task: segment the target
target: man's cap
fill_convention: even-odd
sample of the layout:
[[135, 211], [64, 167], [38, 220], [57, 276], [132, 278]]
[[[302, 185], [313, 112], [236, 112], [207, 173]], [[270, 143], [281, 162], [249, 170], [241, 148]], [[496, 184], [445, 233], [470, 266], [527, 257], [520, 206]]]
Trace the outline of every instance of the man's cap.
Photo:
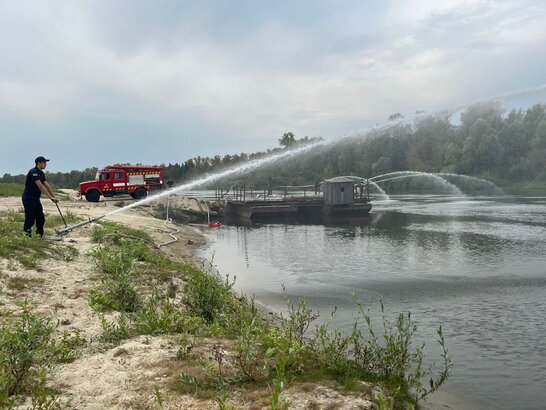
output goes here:
[[35, 163], [46, 162], [50, 161], [49, 160], [42, 156], [40, 156], [35, 159]]

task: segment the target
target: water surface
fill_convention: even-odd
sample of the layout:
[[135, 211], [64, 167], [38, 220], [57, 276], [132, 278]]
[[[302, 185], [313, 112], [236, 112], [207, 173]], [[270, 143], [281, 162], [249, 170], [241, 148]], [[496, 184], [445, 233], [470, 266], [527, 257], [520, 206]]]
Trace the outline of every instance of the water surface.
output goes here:
[[325, 317], [336, 305], [338, 309], [333, 325], [349, 330], [356, 312], [354, 294], [369, 307], [374, 316], [378, 315], [379, 301], [383, 301], [389, 315], [410, 311], [419, 326], [419, 337], [426, 342], [430, 355], [437, 354], [435, 328], [442, 323], [454, 365], [453, 373], [443, 390], [448, 394], [461, 398], [474, 408], [493, 409], [542, 409], [546, 399], [546, 198], [503, 197], [499, 198], [422, 196], [402, 196], [389, 201], [377, 201], [369, 218], [347, 221], [329, 221], [325, 224], [254, 223], [243, 226], [233, 225], [207, 231], [211, 243], [202, 256], [213, 260], [220, 272], [237, 276], [236, 287], [274, 310], [283, 311], [282, 283], [290, 296], [302, 296]]

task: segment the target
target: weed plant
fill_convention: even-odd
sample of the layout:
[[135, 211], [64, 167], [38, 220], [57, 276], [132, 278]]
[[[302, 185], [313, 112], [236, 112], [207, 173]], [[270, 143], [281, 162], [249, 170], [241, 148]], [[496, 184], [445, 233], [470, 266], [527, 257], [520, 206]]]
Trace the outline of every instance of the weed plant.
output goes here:
[[104, 245], [100, 245], [92, 249], [89, 253], [99, 272], [111, 275], [115, 278], [120, 278], [132, 274], [136, 260], [132, 255], [126, 252], [121, 248]]
[[112, 310], [123, 312], [136, 312], [141, 303], [141, 299], [134, 286], [132, 277], [127, 274], [122, 274], [108, 279], [98, 286], [94, 287], [89, 294], [89, 305], [99, 312], [104, 312]]
[[174, 333], [182, 333], [185, 329], [185, 317], [181, 311], [177, 309], [173, 302], [166, 300], [161, 301], [156, 289], [148, 299], [141, 309], [137, 312], [136, 321], [136, 329], [139, 334], [150, 335], [154, 335]]
[[106, 343], [117, 345], [123, 340], [127, 339], [135, 335], [135, 331], [130, 319], [126, 314], [122, 314], [117, 317], [117, 320], [110, 322], [102, 315], [100, 317], [102, 332], [101, 336], [99, 337], [99, 341]]
[[206, 323], [210, 324], [223, 318], [226, 318], [229, 313], [234, 311], [234, 308], [237, 302], [231, 290], [233, 286], [234, 282], [230, 282], [229, 278], [223, 279], [218, 275], [211, 273], [207, 274], [196, 269], [187, 267], [186, 271], [187, 275], [186, 279], [185, 296], [185, 302], [191, 315], [203, 318]]
[[108, 242], [109, 241], [117, 245], [121, 244], [122, 239], [126, 238], [133, 239], [141, 239], [148, 243], [152, 243], [152, 239], [146, 232], [128, 227], [117, 223], [105, 221], [99, 221], [93, 228], [91, 232], [91, 238], [93, 242], [98, 243]]
[[64, 332], [59, 339], [55, 337], [57, 326], [51, 319], [39, 316], [31, 312], [28, 306], [24, 305], [20, 317], [12, 317], [4, 318], [0, 323], [0, 407], [14, 405], [16, 397], [21, 394], [31, 394], [36, 403], [56, 402], [45, 389], [45, 383], [48, 373], [56, 363], [72, 361], [81, 354], [81, 349], [86, 342], [78, 331], [73, 334], [69, 332]]

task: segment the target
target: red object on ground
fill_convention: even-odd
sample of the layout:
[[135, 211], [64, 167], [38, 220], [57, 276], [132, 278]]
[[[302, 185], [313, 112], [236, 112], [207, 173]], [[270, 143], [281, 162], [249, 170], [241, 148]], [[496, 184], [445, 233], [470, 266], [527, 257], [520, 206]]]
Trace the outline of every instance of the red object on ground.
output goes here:
[[224, 224], [217, 222], [209, 222], [208, 225], [210, 228], [215, 228], [220, 227]]

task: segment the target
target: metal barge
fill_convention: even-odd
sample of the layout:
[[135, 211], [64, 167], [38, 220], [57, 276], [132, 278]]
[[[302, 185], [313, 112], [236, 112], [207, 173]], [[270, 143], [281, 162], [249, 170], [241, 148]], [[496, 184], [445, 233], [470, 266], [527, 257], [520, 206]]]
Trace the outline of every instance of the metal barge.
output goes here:
[[[367, 181], [363, 178], [347, 177], [337, 177], [326, 180], [319, 184], [302, 186], [285, 186], [277, 187], [283, 190], [284, 194], [281, 198], [272, 195], [272, 189], [264, 190], [263, 196], [255, 197], [252, 192], [261, 192], [251, 189], [248, 196], [249, 189], [245, 187], [234, 190], [232, 198], [224, 197], [224, 213], [228, 217], [256, 219], [304, 217], [355, 217], [367, 215], [372, 207], [369, 197], [369, 189]], [[296, 195], [289, 195], [289, 190], [297, 189], [300, 193]], [[307, 190], [313, 191], [313, 187], [316, 193], [307, 195]]]

